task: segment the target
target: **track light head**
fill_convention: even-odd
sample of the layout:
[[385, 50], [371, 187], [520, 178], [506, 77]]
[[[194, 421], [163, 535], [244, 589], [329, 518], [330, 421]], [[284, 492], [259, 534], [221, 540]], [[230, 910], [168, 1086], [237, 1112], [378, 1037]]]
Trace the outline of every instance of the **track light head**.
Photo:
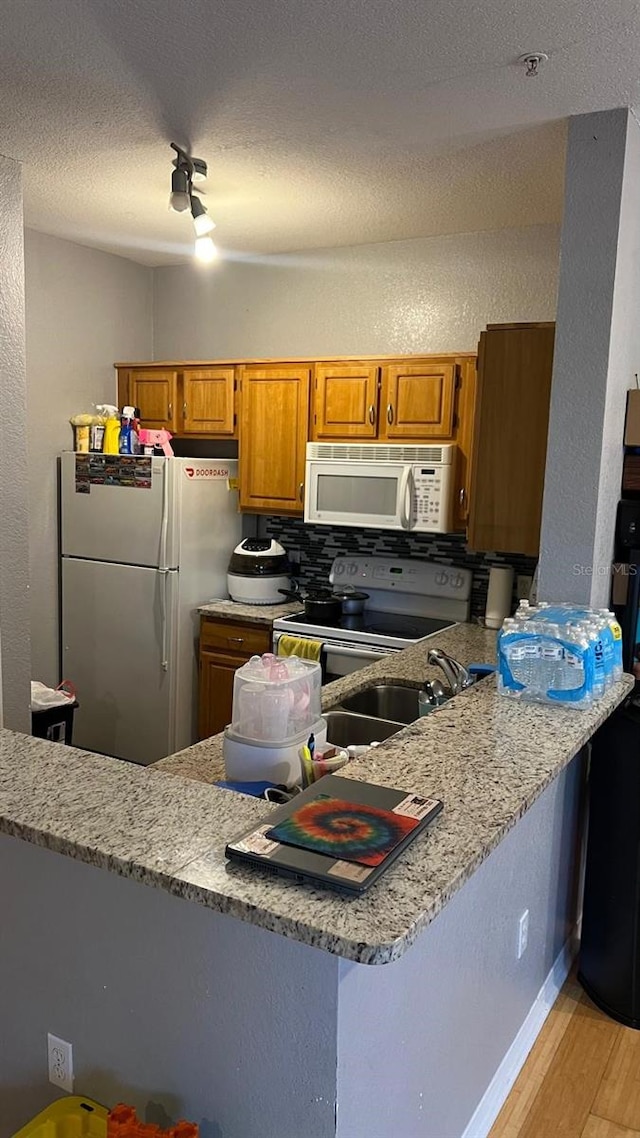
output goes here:
[[203, 182], [207, 177], [208, 169], [207, 164], [204, 160], [197, 158], [192, 158], [193, 170], [192, 178], [194, 182]]
[[169, 208], [177, 212], [182, 212], [190, 208], [190, 181], [188, 173], [185, 169], [179, 167], [173, 170], [171, 178], [171, 191], [169, 201]]
[[216, 226], [214, 221], [208, 216], [206, 208], [197, 196], [191, 195], [191, 211], [195, 230], [197, 237], [205, 236], [213, 231]]

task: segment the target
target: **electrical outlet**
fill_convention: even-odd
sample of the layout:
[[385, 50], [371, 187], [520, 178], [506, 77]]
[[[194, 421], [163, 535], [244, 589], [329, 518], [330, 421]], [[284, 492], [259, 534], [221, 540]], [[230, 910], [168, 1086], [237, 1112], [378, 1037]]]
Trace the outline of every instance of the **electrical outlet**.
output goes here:
[[518, 600], [528, 599], [530, 594], [532, 583], [532, 577], [527, 575], [522, 575], [518, 574], [516, 580], [517, 596]]
[[528, 941], [529, 923], [529, 911], [527, 908], [519, 918], [518, 927], [517, 950], [517, 959], [520, 960], [527, 948]]
[[48, 1063], [49, 1081], [54, 1085], [68, 1092], [73, 1093], [73, 1063], [72, 1044], [48, 1033], [47, 1039], [48, 1045]]

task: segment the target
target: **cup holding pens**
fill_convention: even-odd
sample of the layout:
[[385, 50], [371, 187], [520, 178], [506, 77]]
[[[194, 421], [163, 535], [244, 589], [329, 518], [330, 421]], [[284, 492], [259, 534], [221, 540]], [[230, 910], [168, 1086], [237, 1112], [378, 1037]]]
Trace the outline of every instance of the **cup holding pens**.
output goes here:
[[303, 788], [306, 788], [316, 782], [325, 775], [335, 773], [349, 761], [348, 751], [329, 745], [314, 748], [313, 753], [308, 745], [301, 747], [299, 753]]

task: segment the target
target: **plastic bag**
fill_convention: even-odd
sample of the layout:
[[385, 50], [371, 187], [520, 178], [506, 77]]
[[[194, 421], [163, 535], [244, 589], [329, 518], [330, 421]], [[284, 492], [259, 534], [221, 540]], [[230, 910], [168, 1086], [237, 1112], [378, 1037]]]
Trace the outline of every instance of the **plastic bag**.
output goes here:
[[76, 692], [72, 684], [68, 681], [63, 681], [55, 690], [38, 681], [31, 681], [31, 699], [30, 708], [32, 712], [45, 711], [56, 706], [60, 706], [75, 702]]

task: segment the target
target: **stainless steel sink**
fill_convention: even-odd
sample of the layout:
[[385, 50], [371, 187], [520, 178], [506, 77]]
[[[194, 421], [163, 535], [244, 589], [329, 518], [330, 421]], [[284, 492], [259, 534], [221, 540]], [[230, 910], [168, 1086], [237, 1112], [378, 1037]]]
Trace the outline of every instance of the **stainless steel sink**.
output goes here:
[[359, 714], [406, 724], [411, 723], [419, 717], [418, 696], [419, 689], [397, 685], [386, 684], [373, 686], [345, 698], [341, 702], [341, 707]]
[[331, 710], [323, 714], [327, 724], [327, 741], [337, 746], [344, 747], [351, 745], [368, 745], [373, 742], [385, 740], [403, 728], [405, 724], [401, 722], [367, 716], [360, 714], [354, 714], [344, 710]]

